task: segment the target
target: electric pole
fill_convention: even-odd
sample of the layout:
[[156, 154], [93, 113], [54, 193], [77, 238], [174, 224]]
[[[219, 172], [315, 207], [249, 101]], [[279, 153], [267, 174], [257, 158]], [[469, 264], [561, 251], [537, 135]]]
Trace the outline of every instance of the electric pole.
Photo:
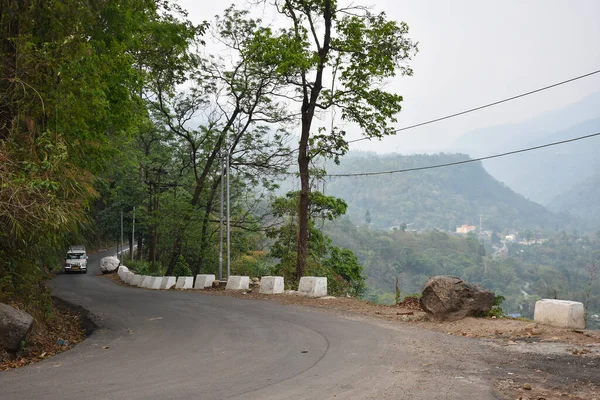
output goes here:
[[220, 218], [219, 235], [220, 239], [219, 244], [219, 258], [218, 277], [219, 281], [223, 279], [223, 242], [224, 234], [223, 236], [224, 211], [223, 206], [224, 208], [224, 164], [223, 151], [221, 151], [220, 168], [221, 181], [220, 184], [221, 188], [220, 193]]
[[226, 224], [227, 246], [227, 278], [231, 277], [230, 276], [230, 159], [229, 142], [230, 141], [226, 140], [226, 195], [227, 199], [226, 214]]

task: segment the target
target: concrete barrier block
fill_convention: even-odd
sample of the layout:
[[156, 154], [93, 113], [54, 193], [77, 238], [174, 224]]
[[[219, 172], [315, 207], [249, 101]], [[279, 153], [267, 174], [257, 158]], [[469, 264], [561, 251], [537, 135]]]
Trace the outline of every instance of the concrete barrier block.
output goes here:
[[327, 295], [327, 277], [318, 277], [304, 276], [306, 277], [301, 277], [298, 289], [297, 294], [310, 297], [323, 297]]
[[156, 290], [160, 289], [160, 286], [162, 282], [162, 277], [152, 277], [149, 282], [147, 287], [150, 289]]
[[138, 286], [140, 287], [147, 288], [149, 284], [150, 279], [151, 281], [152, 276], [144, 275], [143, 275], [140, 283]]
[[536, 302], [534, 314], [534, 321], [540, 323], [560, 327], [579, 329], [585, 329], [584, 307], [581, 302], [551, 299], [543, 299]]
[[248, 290], [249, 288], [249, 284], [250, 280], [249, 276], [229, 276], [227, 282], [225, 289], [228, 290]]
[[279, 276], [263, 276], [260, 281], [260, 288], [259, 292], [262, 294], [279, 294], [284, 293], [284, 278]]
[[129, 272], [124, 273], [124, 276], [123, 281], [128, 284], [131, 284], [131, 282], [133, 278], [135, 275], [134, 273], [129, 271]]
[[132, 278], [131, 276], [130, 283], [130, 285], [135, 286], [139, 286], [143, 278], [143, 276], [136, 274], [134, 274]]
[[197, 289], [203, 289], [208, 287], [212, 287], [212, 285], [215, 280], [215, 275], [205, 274], [198, 274], [196, 277], [194, 288]]
[[177, 278], [173, 276], [166, 276], [162, 277], [161, 283], [159, 288], [168, 290], [172, 288], [176, 285], [176, 282]]
[[177, 278], [176, 287], [175, 285], [176, 289], [191, 289], [193, 288], [193, 284], [194, 278], [192, 277], [185, 276], [181, 276]]
[[129, 272], [128, 268], [125, 266], [122, 265], [118, 267], [118, 271], [117, 272], [121, 280], [124, 280], [125, 274], [125, 273]]

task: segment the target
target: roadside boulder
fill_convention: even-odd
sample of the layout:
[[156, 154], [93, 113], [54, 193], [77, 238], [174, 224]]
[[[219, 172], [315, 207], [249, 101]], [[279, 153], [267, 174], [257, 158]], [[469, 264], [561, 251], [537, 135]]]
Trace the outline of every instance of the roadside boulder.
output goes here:
[[33, 325], [33, 317], [29, 314], [2, 303], [0, 303], [0, 348], [13, 352], [18, 350], [21, 341], [25, 340], [30, 332]]
[[474, 284], [470, 284], [457, 277], [451, 276], [436, 276], [429, 279], [425, 285], [420, 301], [421, 306], [424, 311], [436, 319], [440, 320], [455, 321], [470, 316], [475, 316], [487, 313], [492, 309], [495, 298], [495, 294], [481, 285]]
[[120, 264], [120, 260], [115, 256], [109, 256], [107, 257], [102, 258], [100, 267], [103, 274], [111, 273], [116, 272]]

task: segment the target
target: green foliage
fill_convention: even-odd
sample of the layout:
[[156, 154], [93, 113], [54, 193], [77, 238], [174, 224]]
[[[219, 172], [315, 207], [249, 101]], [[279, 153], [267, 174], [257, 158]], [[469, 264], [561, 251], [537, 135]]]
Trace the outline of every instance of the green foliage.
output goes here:
[[[48, 271], [58, 266], [65, 247], [89, 232], [90, 221], [88, 213], [102, 191], [101, 177], [113, 163], [130, 136], [147, 116], [140, 92], [145, 82], [149, 81], [154, 67], [144, 61], [146, 55], [157, 47], [151, 38], [167, 36], [154, 33], [171, 31], [186, 42], [202, 32], [205, 27], [195, 27], [173, 15], [181, 11], [168, 1], [156, 2], [152, 0], [115, 2], [35, 1], [4, 1], [0, 15], [0, 36], [3, 42], [0, 52], [0, 215], [0, 261], [1, 298], [11, 297], [37, 310], [52, 306], [42, 281], [49, 277]], [[160, 51], [160, 59], [172, 61], [166, 54], [175, 54], [170, 43], [168, 52]]]
[[[311, 194], [311, 217], [309, 229], [310, 251], [306, 273], [310, 275], [328, 277], [328, 292], [333, 295], [342, 295], [361, 296], [366, 288], [365, 279], [362, 275], [362, 267], [352, 251], [332, 245], [331, 240], [316, 227], [314, 220], [320, 218], [330, 221], [342, 215], [346, 209], [345, 201], [330, 196], [326, 196], [314, 190]], [[267, 236], [274, 240], [270, 248], [269, 255], [279, 261], [274, 267], [274, 273], [282, 274], [287, 282], [297, 284], [295, 276], [297, 241], [297, 228], [298, 192], [288, 192], [285, 197], [280, 197], [273, 200], [271, 204], [273, 215], [283, 220], [279, 226], [268, 231]]]
[[502, 308], [501, 309], [501, 305], [505, 299], [505, 297], [501, 295], [497, 295], [496, 297], [495, 295], [494, 302], [492, 308], [487, 314], [487, 316], [500, 318], [505, 316], [505, 314]]
[[256, 277], [268, 276], [273, 274], [274, 263], [267, 259], [267, 252], [260, 250], [257, 251], [249, 251], [236, 257], [231, 264], [231, 270], [233, 275], [238, 275]]
[[174, 272], [173, 271], [174, 276], [192, 276], [192, 272], [189, 265], [183, 256], [179, 256], [178, 260], [175, 267]]
[[159, 277], [164, 275], [165, 270], [160, 263], [155, 263], [153, 264], [147, 261], [133, 260], [126, 260], [122, 262], [132, 271], [140, 275], [158, 276]]

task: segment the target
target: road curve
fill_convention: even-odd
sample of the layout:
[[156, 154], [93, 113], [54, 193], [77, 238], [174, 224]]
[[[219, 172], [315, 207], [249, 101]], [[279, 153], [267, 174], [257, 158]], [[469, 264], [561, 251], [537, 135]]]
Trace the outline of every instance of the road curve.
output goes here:
[[354, 399], [493, 399], [490, 367], [478, 356], [490, 350], [483, 342], [451, 336], [399, 324], [389, 325], [340, 317], [314, 310], [222, 296], [210, 296], [195, 292], [171, 291], [155, 291], [125, 287], [98, 276], [100, 258], [106, 256], [105, 252], [90, 256], [88, 275], [59, 275], [52, 283], [54, 295], [88, 308], [98, 318], [100, 329], [71, 350], [44, 361], [19, 369], [0, 372], [0, 396], [1, 400], [162, 399]]

